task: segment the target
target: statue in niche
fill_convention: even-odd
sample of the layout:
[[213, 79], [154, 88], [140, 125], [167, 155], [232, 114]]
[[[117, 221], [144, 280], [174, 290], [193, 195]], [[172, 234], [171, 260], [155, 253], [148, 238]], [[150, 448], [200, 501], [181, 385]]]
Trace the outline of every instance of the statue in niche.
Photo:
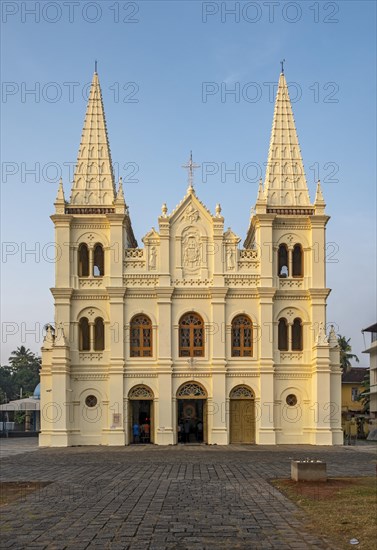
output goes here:
[[235, 267], [235, 257], [234, 250], [232, 246], [228, 246], [226, 252], [227, 262], [227, 266], [228, 270], [233, 270]]
[[183, 264], [186, 268], [193, 269], [198, 268], [200, 264], [200, 247], [197, 235], [191, 233], [186, 236], [183, 242]]
[[156, 263], [157, 253], [155, 245], [150, 248], [149, 255], [149, 265], [150, 269], [156, 269]]

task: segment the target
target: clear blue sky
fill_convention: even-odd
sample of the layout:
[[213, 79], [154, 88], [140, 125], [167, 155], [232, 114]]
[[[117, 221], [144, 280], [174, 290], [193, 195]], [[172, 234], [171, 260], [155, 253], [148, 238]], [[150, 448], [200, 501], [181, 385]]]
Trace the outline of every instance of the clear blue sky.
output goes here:
[[[351, 342], [363, 365], [367, 365], [361, 329], [376, 321], [376, 116], [375, 107], [376, 85], [376, 5], [373, 1], [309, 2], [280, 2], [274, 7], [272, 3], [242, 2], [160, 1], [122, 2], [111, 1], [90, 2], [2, 2], [2, 239], [3, 243], [2, 266], [2, 363], [6, 362], [11, 351], [22, 344], [39, 353], [42, 338], [28, 333], [53, 320], [52, 298], [48, 289], [54, 285], [53, 225], [50, 221], [60, 173], [68, 197], [70, 188], [70, 167], [76, 160], [86, 106], [85, 93], [97, 58], [113, 160], [122, 176], [138, 243], [151, 227], [156, 225], [162, 202], [167, 202], [170, 211], [180, 200], [186, 191], [186, 174], [181, 168], [192, 148], [195, 161], [204, 165], [204, 171], [196, 175], [198, 197], [213, 211], [217, 202], [221, 203], [226, 224], [244, 239], [257, 190], [258, 165], [263, 172], [267, 157], [273, 109], [269, 83], [277, 82], [282, 57], [286, 59], [285, 72], [294, 102], [293, 106], [311, 198], [314, 199], [315, 181], [319, 173], [330, 219], [326, 235], [329, 242], [328, 286], [333, 289], [328, 302], [328, 318]], [[224, 172], [239, 165], [240, 177]], [[138, 173], [132, 177], [133, 166], [138, 166]], [[225, 92], [236, 89], [236, 96]], [[37, 174], [26, 173], [36, 167]], [[236, 12], [226, 13], [223, 6]], [[36, 5], [38, 12], [30, 13]]]

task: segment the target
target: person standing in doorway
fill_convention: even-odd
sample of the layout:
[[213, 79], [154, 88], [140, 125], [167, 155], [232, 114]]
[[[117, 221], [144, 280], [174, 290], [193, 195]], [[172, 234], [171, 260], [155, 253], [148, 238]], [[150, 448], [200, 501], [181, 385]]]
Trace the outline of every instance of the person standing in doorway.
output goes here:
[[140, 429], [139, 424], [135, 422], [133, 426], [133, 437], [134, 443], [139, 443], [140, 439]]
[[203, 424], [200, 419], [197, 425], [197, 440], [198, 442], [202, 442], [203, 440]]
[[186, 419], [184, 423], [184, 442], [187, 443], [189, 442], [190, 438], [190, 420], [188, 419]]

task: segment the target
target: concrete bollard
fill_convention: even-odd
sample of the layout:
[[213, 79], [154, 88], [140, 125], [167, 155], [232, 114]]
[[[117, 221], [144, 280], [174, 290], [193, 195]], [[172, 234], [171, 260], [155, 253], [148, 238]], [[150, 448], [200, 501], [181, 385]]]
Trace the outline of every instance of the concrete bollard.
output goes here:
[[291, 460], [291, 479], [297, 481], [319, 481], [323, 482], [327, 481], [326, 463], [321, 461], [313, 461], [309, 460]]

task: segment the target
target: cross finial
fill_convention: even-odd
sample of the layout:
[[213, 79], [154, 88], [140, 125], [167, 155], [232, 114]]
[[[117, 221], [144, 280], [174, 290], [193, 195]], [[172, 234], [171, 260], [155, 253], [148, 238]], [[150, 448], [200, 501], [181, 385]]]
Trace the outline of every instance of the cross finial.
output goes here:
[[284, 74], [284, 67], [285, 59], [284, 59], [280, 62], [281, 64], [281, 73]]
[[194, 176], [194, 170], [201, 167], [200, 166], [200, 165], [193, 163], [192, 155], [192, 151], [190, 151], [190, 158], [187, 164], [181, 166], [184, 168], [188, 170], [188, 190], [192, 191], [193, 190]]
[[97, 60], [95, 60], [95, 73], [97, 73]]

